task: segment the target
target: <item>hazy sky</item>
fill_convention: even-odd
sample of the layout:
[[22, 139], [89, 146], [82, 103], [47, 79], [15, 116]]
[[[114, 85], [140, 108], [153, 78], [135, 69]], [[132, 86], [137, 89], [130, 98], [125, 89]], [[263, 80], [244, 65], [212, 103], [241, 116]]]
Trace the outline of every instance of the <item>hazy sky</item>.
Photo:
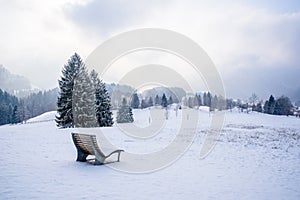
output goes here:
[[137, 0], [125, 1], [117, 0], [103, 1], [81, 0], [54, 0], [50, 1], [30, 0], [25, 1], [19, 0], [4, 1], [0, 0], [0, 38], [0, 62], [13, 73], [23, 75], [29, 78], [33, 84], [43, 89], [55, 88], [63, 66], [73, 53], [78, 52], [84, 59], [102, 42], [119, 33], [137, 28], [144, 28], [148, 27], [169, 29], [183, 34], [195, 41], [206, 51], [213, 61], [221, 74], [228, 96], [245, 98], [250, 96], [252, 92], [256, 92], [260, 98], [265, 98], [271, 94], [277, 96], [284, 94], [292, 96], [300, 87], [299, 77], [300, 71], [300, 3], [296, 0], [272, 0], [264, 1], [254, 0], [236, 1], [232, 0], [218, 1], [214, 0], [206, 1], [192, 0], [183, 1], [177, 0], [171, 1], [163, 0], [145, 1]]

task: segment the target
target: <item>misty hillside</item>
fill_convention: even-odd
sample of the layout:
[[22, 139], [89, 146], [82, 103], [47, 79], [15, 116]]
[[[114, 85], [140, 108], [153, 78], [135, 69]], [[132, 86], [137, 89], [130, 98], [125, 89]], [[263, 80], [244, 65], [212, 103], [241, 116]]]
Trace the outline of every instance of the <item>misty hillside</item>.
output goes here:
[[30, 81], [26, 78], [22, 76], [13, 74], [4, 67], [2, 66], [4, 65], [0, 65], [0, 88], [10, 93], [14, 93], [17, 90], [29, 90], [31, 89], [31, 85]]
[[134, 88], [131, 87], [126, 85], [121, 85], [113, 83], [109, 84], [105, 84], [107, 90], [111, 99], [112, 106], [113, 108], [117, 108], [119, 104], [122, 100], [123, 96], [124, 97], [130, 98], [133, 92], [134, 92]]
[[182, 98], [186, 96], [186, 91], [184, 89], [177, 87], [169, 87], [171, 88], [163, 87], [156, 87], [151, 89], [150, 89], [143, 92], [142, 96], [146, 97], [150, 97], [150, 95], [153, 99], [156, 95], [161, 96], [162, 96], [164, 93], [167, 97], [172, 96], [173, 99], [178, 99], [180, 102]]
[[[135, 89], [130, 86], [126, 85], [121, 85], [113, 83], [109, 84], [106, 84], [106, 88], [110, 96], [112, 105], [113, 108], [117, 108], [123, 97], [130, 99], [132, 94], [135, 92]], [[146, 99], [150, 97], [154, 99], [156, 95], [160, 96], [160, 97], [164, 94], [168, 97], [172, 96], [173, 99], [178, 99], [180, 102], [182, 98], [186, 96], [186, 92], [184, 89], [177, 87], [169, 87], [171, 88], [163, 87], [154, 87], [156, 88], [149, 89], [142, 92], [141, 96]]]

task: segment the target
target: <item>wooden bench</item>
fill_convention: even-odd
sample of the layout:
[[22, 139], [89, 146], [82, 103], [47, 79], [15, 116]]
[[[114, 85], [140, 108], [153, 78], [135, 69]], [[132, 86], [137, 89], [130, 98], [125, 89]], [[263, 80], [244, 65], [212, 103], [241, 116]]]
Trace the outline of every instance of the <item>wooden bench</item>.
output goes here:
[[118, 154], [118, 163], [120, 160], [120, 154], [125, 150], [116, 150], [107, 155], [104, 154], [100, 149], [97, 143], [96, 136], [97, 135], [91, 135], [75, 133], [72, 133], [72, 138], [75, 146], [77, 150], [77, 160], [75, 161], [85, 162], [88, 155], [93, 155], [95, 156], [95, 160], [94, 164], [96, 165], [100, 165], [105, 164], [105, 160], [112, 155], [116, 153]]

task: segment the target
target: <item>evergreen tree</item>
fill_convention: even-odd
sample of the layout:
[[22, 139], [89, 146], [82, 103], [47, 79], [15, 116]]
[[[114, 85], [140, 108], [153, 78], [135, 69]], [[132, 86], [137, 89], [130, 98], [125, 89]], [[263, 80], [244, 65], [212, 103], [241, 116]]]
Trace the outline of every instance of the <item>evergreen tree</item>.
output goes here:
[[198, 105], [199, 106], [203, 105], [202, 104], [202, 99], [200, 93], [198, 96], [196, 93]]
[[12, 95], [11, 95], [5, 91], [2, 91], [0, 88], [0, 125], [12, 123], [18, 123], [19, 121], [18, 117], [17, 116], [17, 107], [19, 103], [18, 98]]
[[210, 109], [211, 108], [210, 110], [212, 111], [216, 111], [214, 110], [218, 109], [219, 102], [218, 99], [217, 95], [216, 95], [212, 98], [211, 103]]
[[21, 123], [22, 122], [25, 120], [26, 120], [26, 112], [27, 114], [26, 110], [27, 111], [24, 100], [22, 98], [19, 102], [18, 113], [18, 117]]
[[153, 100], [151, 96], [150, 96], [148, 101], [148, 105], [149, 107], [153, 106]]
[[56, 116], [56, 120], [57, 126], [62, 127], [60, 128], [73, 127], [74, 125], [73, 121], [72, 98], [73, 93], [74, 81], [75, 77], [83, 66], [83, 63], [80, 57], [76, 52], [68, 61], [68, 62], [64, 67], [61, 78], [59, 81], [59, 95], [57, 101], [57, 111], [58, 115]]
[[147, 108], [148, 106], [145, 99], [142, 99], [141, 104], [141, 109]]
[[277, 115], [292, 115], [292, 110], [293, 106], [289, 98], [284, 96], [282, 96], [276, 100], [274, 110], [274, 114]]
[[269, 100], [265, 101], [265, 103], [263, 107], [264, 113], [269, 113], [269, 108], [268, 104], [269, 106], [269, 101], [267, 101]]
[[206, 92], [204, 92], [203, 97], [203, 104], [204, 106], [208, 106], [207, 96]]
[[207, 106], [210, 107], [211, 107], [212, 96], [211, 95], [209, 91], [207, 94]]
[[91, 74], [91, 78], [95, 92], [95, 106], [96, 116], [98, 123], [100, 127], [105, 127], [112, 126], [113, 124], [113, 118], [112, 116], [110, 98], [105, 86], [105, 85], [98, 77], [98, 75], [95, 70], [92, 70]]
[[165, 108], [166, 108], [168, 104], [167, 99], [165, 94], [163, 92], [163, 95], [161, 101], [161, 105]]
[[274, 114], [275, 102], [275, 98], [271, 95], [269, 99], [267, 107], [268, 111], [267, 113], [270, 114]]
[[123, 98], [121, 107], [118, 109], [117, 116], [117, 123], [132, 123], [134, 120], [131, 107], [130, 108], [127, 104], [127, 102], [125, 98]]
[[174, 103], [173, 100], [172, 96], [169, 96], [168, 104], [170, 105]]
[[161, 103], [160, 99], [158, 95], [156, 95], [155, 99], [155, 103], [156, 107], [157, 105], [161, 105]]
[[134, 93], [132, 96], [131, 102], [131, 106], [134, 110], [135, 109], [139, 108], [139, 104], [140, 104], [139, 98], [137, 94], [138, 93]]
[[73, 102], [72, 101], [73, 121], [74, 127], [83, 127], [87, 128], [91, 127], [95, 127], [99, 126], [97, 122], [95, 108], [95, 90], [93, 84], [85, 66], [82, 63], [82, 66], [75, 78], [74, 81], [74, 85], [72, 98]]
[[201, 106], [202, 102], [200, 94], [198, 96], [197, 92], [194, 97], [194, 107], [198, 107]]
[[16, 124], [20, 122], [20, 120], [18, 114], [18, 107], [16, 104], [13, 109], [12, 115], [12, 119], [11, 123], [14, 124]]
[[230, 109], [228, 110], [232, 111], [232, 109], [234, 106], [234, 104], [233, 99], [226, 99], [226, 109]]

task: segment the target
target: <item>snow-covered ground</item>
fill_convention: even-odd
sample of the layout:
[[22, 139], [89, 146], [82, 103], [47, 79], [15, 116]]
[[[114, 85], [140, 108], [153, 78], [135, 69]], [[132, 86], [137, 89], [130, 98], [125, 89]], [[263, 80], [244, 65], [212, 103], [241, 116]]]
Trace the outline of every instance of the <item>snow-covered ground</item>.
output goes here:
[[[257, 113], [240, 113], [236, 111], [226, 113], [225, 122], [220, 137], [216, 139], [216, 145], [209, 155], [204, 159], [199, 159], [200, 151], [210, 123], [211, 117], [205, 109], [199, 110], [191, 110], [189, 116], [183, 116], [180, 110], [176, 117], [176, 111], [172, 110], [168, 112], [168, 120], [162, 124], [154, 117], [165, 117], [165, 114], [150, 117], [151, 110], [134, 110], [135, 125], [142, 128], [149, 127], [157, 132], [153, 135], [142, 138], [121, 132], [128, 127], [115, 125], [111, 128], [101, 128], [103, 134], [115, 145], [127, 152], [121, 155], [121, 162], [102, 166], [95, 166], [90, 163], [83, 163], [75, 162], [76, 151], [71, 138], [72, 129], [58, 129], [53, 121], [47, 121], [55, 118], [55, 112], [48, 112], [28, 122], [37, 122], [18, 125], [6, 125], [0, 127], [0, 199], [300, 199], [300, 119], [294, 117], [274, 116]], [[142, 155], [161, 151], [176, 139], [176, 131], [180, 126], [180, 117], [188, 117], [190, 121], [195, 115], [199, 114], [199, 128], [192, 130], [186, 128], [185, 132], [195, 132], [194, 140], [181, 140], [191, 144], [185, 153], [178, 159], [170, 165], [150, 173], [132, 173], [122, 172], [115, 169], [125, 169], [143, 161], [130, 159], [129, 153], [134, 153]], [[155, 126], [162, 125], [162, 129]]]

